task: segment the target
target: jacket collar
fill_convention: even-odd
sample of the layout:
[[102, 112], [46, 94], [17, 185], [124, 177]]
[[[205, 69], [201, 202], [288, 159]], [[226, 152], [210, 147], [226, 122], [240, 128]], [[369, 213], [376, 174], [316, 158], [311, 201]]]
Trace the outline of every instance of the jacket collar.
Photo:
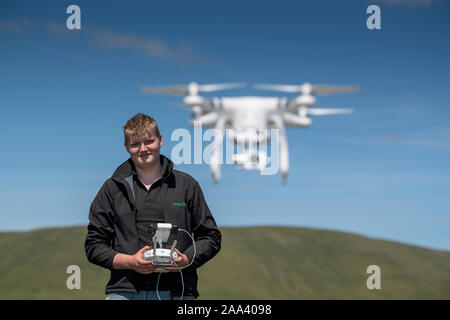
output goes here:
[[[111, 178], [115, 181], [124, 185], [127, 191], [129, 200], [134, 204], [135, 200], [135, 195], [133, 185], [133, 176], [137, 174], [135, 165], [131, 158], [129, 158], [116, 169]], [[164, 182], [168, 176], [172, 173], [173, 167], [173, 162], [165, 156], [160, 155], [161, 168], [162, 174], [162, 181]]]
[[[131, 158], [129, 158], [116, 169], [111, 178], [115, 180], [124, 180], [137, 173], [135, 165]], [[163, 155], [160, 155], [160, 158], [162, 178], [164, 180], [171, 174], [174, 165], [172, 161]]]

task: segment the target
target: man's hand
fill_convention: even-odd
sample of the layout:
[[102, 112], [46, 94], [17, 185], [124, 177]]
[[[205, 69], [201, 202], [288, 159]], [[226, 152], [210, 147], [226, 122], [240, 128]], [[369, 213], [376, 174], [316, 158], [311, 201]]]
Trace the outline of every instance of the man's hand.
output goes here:
[[128, 255], [119, 253], [114, 257], [113, 264], [113, 269], [130, 269], [142, 274], [149, 274], [153, 272], [157, 267], [150, 262], [143, 259], [144, 252], [151, 249], [151, 246], [145, 246], [133, 255]]
[[170, 272], [177, 272], [181, 271], [179, 269], [181, 269], [189, 264], [190, 262], [187, 256], [183, 254], [177, 249], [175, 247], [175, 252], [177, 252], [178, 256], [178, 257], [173, 259], [173, 262], [177, 263], [176, 264], [176, 265], [166, 266], [163, 268]]
[[154, 265], [153, 265], [151, 261], [144, 260], [143, 256], [145, 251], [152, 249], [152, 247], [150, 246], [145, 246], [133, 255], [131, 257], [130, 261], [130, 265], [131, 269], [139, 273], [144, 274], [149, 274], [153, 272], [158, 267]]

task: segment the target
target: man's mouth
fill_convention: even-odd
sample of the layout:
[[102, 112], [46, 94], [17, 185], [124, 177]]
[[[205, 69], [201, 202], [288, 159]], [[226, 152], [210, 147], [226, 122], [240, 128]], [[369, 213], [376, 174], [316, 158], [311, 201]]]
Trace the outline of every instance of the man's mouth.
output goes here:
[[150, 153], [145, 153], [147, 154], [141, 154], [140, 157], [145, 157], [150, 155]]

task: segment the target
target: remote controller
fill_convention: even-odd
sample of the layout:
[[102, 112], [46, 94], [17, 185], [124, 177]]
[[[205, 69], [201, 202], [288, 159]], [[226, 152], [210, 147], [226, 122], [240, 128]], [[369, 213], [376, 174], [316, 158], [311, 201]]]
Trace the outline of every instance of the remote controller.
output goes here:
[[158, 265], [172, 265], [172, 261], [173, 259], [178, 257], [178, 254], [170, 249], [166, 249], [159, 248], [155, 249], [151, 249], [144, 252], [144, 260], [151, 261], [153, 264]]

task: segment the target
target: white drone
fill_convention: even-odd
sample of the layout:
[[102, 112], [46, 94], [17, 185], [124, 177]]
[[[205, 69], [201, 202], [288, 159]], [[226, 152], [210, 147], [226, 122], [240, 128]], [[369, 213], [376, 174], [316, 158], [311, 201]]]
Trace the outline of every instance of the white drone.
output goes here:
[[[266, 165], [266, 155], [258, 150], [257, 146], [270, 141], [270, 135], [264, 133], [268, 129], [275, 128], [279, 129], [279, 166], [283, 182], [285, 182], [289, 168], [288, 146], [285, 127], [309, 127], [312, 122], [310, 115], [315, 116], [352, 113], [353, 109], [339, 109], [311, 108], [316, 102], [314, 95], [323, 95], [356, 92], [360, 87], [347, 86], [313, 85], [309, 83], [304, 83], [300, 85], [285, 85], [263, 84], [254, 85], [255, 89], [279, 91], [300, 94], [296, 97], [291, 99], [284, 97], [261, 97], [257, 96], [225, 97], [208, 99], [199, 95], [199, 93], [244, 87], [246, 83], [231, 83], [200, 85], [195, 82], [191, 82], [187, 85], [160, 87], [141, 87], [142, 93], [184, 95], [184, 106], [193, 112], [193, 117], [190, 126], [215, 127], [224, 138], [226, 129], [227, 135], [234, 143], [247, 149], [244, 153], [233, 155], [234, 164], [241, 168], [262, 170]], [[214, 139], [214, 145], [211, 156], [211, 168], [214, 182], [218, 182], [220, 178], [220, 156], [223, 145], [223, 139]]]

